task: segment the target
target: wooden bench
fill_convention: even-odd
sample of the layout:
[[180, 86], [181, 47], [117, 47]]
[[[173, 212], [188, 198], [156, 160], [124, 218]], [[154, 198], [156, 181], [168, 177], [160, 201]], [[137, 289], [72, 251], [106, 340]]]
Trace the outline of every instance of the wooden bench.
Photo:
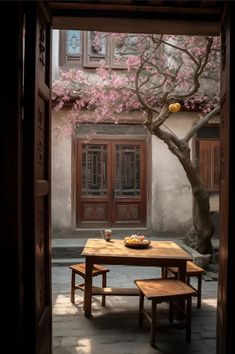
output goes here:
[[[190, 342], [191, 338], [191, 297], [195, 294], [195, 290], [191, 287], [185, 283], [177, 279], [173, 278], [168, 278], [164, 279], [147, 279], [135, 280], [135, 284], [136, 284], [140, 291], [139, 308], [139, 326], [143, 326], [143, 317], [145, 317], [150, 324], [151, 338], [151, 346], [155, 348], [155, 336], [156, 318], [156, 314], [157, 304], [161, 302], [170, 302], [169, 320], [173, 325], [173, 312], [176, 307], [179, 311], [179, 308], [177, 308], [178, 303], [179, 302], [175, 300], [186, 300], [186, 309], [181, 313], [185, 319], [183, 325], [186, 329], [186, 341]], [[151, 312], [151, 316], [144, 308], [144, 297], [152, 301]]]
[[[79, 289], [84, 291], [85, 287], [84, 281], [83, 283], [76, 284], [75, 280], [76, 276], [77, 275], [81, 276], [84, 280], [85, 278], [85, 263], [77, 263], [77, 264], [69, 266], [69, 267], [72, 271], [71, 280], [71, 302], [74, 303], [75, 301], [75, 289]], [[102, 275], [102, 288], [105, 288], [106, 286], [107, 279], [106, 275], [108, 271], [110, 270], [101, 265], [94, 265], [93, 267], [92, 276], [94, 277], [100, 275]], [[102, 306], [105, 306], [105, 294], [103, 293], [98, 295], [102, 295]]]
[[[187, 261], [186, 274], [186, 283], [192, 287], [190, 280], [190, 278], [195, 277], [197, 278], [197, 288], [193, 287], [195, 291], [195, 295], [193, 295], [197, 297], [197, 308], [201, 308], [201, 298], [202, 280], [202, 276], [204, 272], [204, 269], [203, 269], [194, 263], [190, 261]], [[164, 278], [168, 276], [168, 272], [172, 273], [177, 279], [178, 277], [178, 268], [176, 267], [165, 267], [163, 270], [163, 274], [162, 274]]]
[[92, 295], [96, 295], [117, 296], [139, 296], [140, 293], [138, 289], [134, 288], [116, 288], [110, 287], [102, 288], [93, 286], [92, 289]]

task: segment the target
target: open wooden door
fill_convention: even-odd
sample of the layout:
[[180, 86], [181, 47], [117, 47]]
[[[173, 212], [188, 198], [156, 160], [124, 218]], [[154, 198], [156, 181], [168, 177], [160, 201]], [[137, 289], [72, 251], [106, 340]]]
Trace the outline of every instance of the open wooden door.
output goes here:
[[51, 37], [50, 18], [43, 4], [36, 2], [25, 2], [25, 39], [24, 84], [23, 129], [23, 245], [24, 293], [24, 341], [24, 353], [41, 354], [52, 354], [52, 316], [51, 293], [50, 218], [50, 118], [51, 105], [50, 100], [51, 95], [50, 90], [50, 59]]
[[220, 214], [220, 243], [219, 266], [218, 298], [217, 321], [217, 354], [226, 354], [235, 352], [234, 330], [235, 306], [234, 274], [235, 264], [234, 258], [235, 244], [234, 208], [235, 206], [235, 190], [234, 185], [235, 178], [234, 167], [232, 170], [232, 151], [234, 151], [234, 122], [235, 112], [232, 95], [230, 96], [234, 91], [234, 80], [230, 79], [234, 77], [234, 51], [232, 51], [232, 45], [234, 38], [235, 28], [232, 13], [235, 9], [235, 5], [229, 2], [226, 5], [221, 27], [221, 121], [220, 130], [221, 134], [220, 138], [221, 150], [221, 165], [220, 188], [221, 194], [220, 203], [221, 207]]

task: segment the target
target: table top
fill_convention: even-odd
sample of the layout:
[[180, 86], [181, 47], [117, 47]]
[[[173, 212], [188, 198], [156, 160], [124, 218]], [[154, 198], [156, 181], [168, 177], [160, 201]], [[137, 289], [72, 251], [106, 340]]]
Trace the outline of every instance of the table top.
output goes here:
[[119, 257], [148, 258], [171, 259], [192, 260], [191, 255], [187, 253], [184, 249], [174, 242], [172, 241], [151, 241], [151, 244], [147, 248], [143, 249], [137, 249], [129, 248], [124, 245], [124, 241], [119, 239], [113, 239], [108, 242], [102, 239], [89, 238], [87, 241], [82, 253], [82, 256], [109, 257]]

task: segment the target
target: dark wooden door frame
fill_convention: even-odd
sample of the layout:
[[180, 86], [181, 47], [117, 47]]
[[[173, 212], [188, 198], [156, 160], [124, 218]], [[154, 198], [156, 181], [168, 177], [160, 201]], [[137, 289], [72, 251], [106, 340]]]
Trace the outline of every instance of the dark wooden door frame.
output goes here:
[[[22, 173], [22, 121], [21, 111], [22, 89], [21, 80], [22, 66], [22, 55], [20, 47], [23, 25], [23, 7], [26, 2], [20, 1], [16, 2], [1, 2], [1, 9], [2, 18], [11, 18], [11, 29], [6, 36], [2, 36], [2, 46], [10, 55], [2, 55], [3, 68], [8, 68], [7, 78], [4, 84], [4, 90], [8, 93], [4, 97], [2, 109], [3, 137], [4, 182], [2, 192], [4, 204], [3, 222], [2, 226], [3, 244], [2, 252], [4, 261], [3, 272], [4, 287], [7, 291], [7, 312], [5, 310], [3, 338], [13, 335], [10, 345], [11, 350], [19, 354], [25, 354], [23, 347], [23, 342], [27, 335], [22, 324], [23, 320], [22, 311], [27, 306], [22, 291], [23, 274], [22, 269], [22, 259], [24, 255], [22, 251], [23, 238], [22, 225], [22, 179], [25, 184], [25, 177]], [[235, 106], [230, 98], [230, 92], [234, 92], [235, 73], [234, 68], [234, 55], [232, 48], [234, 41], [235, 21], [230, 19], [234, 17], [234, 3], [221, 1], [222, 6], [227, 5], [225, 27], [226, 36], [222, 40], [222, 53], [225, 53], [226, 66], [222, 77], [225, 86], [226, 96], [222, 96], [222, 102], [224, 129], [224, 146], [221, 161], [224, 166], [222, 178], [221, 196], [223, 199], [221, 225], [223, 237], [220, 252], [219, 303], [218, 311], [217, 354], [235, 353], [234, 329], [235, 307], [235, 294], [233, 282], [233, 276], [235, 265], [234, 251], [235, 247], [234, 243], [235, 227], [234, 219], [235, 201], [235, 173], [232, 167], [232, 159], [235, 141], [232, 135], [235, 131], [234, 110]], [[218, 33], [218, 22], [222, 18], [217, 7], [218, 1], [212, 1], [212, 8], [206, 11], [202, 17], [200, 3], [206, 5], [210, 1], [197, 1], [192, 9], [184, 16], [172, 7], [161, 11], [160, 15], [164, 17], [164, 21], [159, 24], [167, 23], [164, 28], [175, 33], [174, 28], [182, 29], [182, 20], [184, 20], [184, 29], [189, 30], [192, 22], [193, 27], [191, 34]], [[147, 7], [141, 8], [135, 1], [127, 1], [128, 9], [125, 13], [126, 23], [130, 22], [128, 17], [149, 18], [146, 15]], [[105, 6], [105, 2], [100, 1], [91, 3], [81, 1], [88, 9], [79, 10], [79, 15], [83, 15], [83, 23], [87, 24], [89, 15], [92, 21], [94, 17], [102, 14], [95, 9], [96, 6], [101, 5]], [[106, 16], [107, 23], [113, 24], [113, 19], [109, 17], [110, 11], [114, 16], [119, 17], [120, 11], [113, 9], [101, 13]], [[57, 2], [57, 9], [51, 10], [56, 17], [66, 15], [58, 6], [64, 6], [64, 2]], [[1, 33], [5, 33], [6, 29], [4, 21], [1, 21]], [[40, 354], [50, 354], [50, 350], [42, 350]], [[78, 14], [70, 9], [67, 15]], [[89, 6], [93, 6], [93, 13], [89, 13]], [[181, 2], [174, 1], [176, 9]], [[178, 21], [176, 27], [175, 22], [171, 25], [171, 20]], [[37, 348], [30, 353], [37, 354]], [[106, 23], [102, 18], [99, 24]], [[157, 2], [150, 1], [149, 6]], [[119, 0], [117, 5], [122, 6]], [[90, 25], [86, 25], [88, 30]]]
[[[5, 2], [4, 7], [1, 3], [1, 13], [3, 17], [7, 15], [11, 17], [11, 30], [7, 36], [3, 36], [2, 43], [7, 52], [11, 52], [10, 56], [4, 55], [2, 58], [2, 66], [8, 69], [6, 79], [2, 82], [5, 94], [4, 98], [1, 102], [2, 116], [2, 128], [4, 132], [1, 139], [3, 157], [2, 176], [2, 193], [3, 211], [1, 221], [1, 233], [3, 242], [1, 246], [2, 254], [2, 272], [4, 288], [8, 289], [5, 309], [2, 320], [4, 324], [2, 334], [2, 338], [9, 338], [10, 334], [14, 333], [10, 346], [12, 352], [23, 354], [23, 317], [22, 315], [24, 307], [23, 278], [23, 258], [22, 241], [23, 237], [22, 228], [22, 186], [21, 182], [22, 170], [22, 138], [21, 134], [22, 130], [21, 108], [22, 82], [22, 61], [23, 53], [21, 43], [22, 30], [23, 26], [23, 16], [22, 3], [18, 2], [12, 5], [10, 2]], [[1, 20], [1, 33], [4, 33], [5, 24]]]
[[233, 18], [235, 10], [235, 4], [229, 2], [225, 8], [221, 24], [221, 105], [220, 134], [220, 149], [221, 153], [220, 162], [220, 166], [221, 170], [220, 175], [220, 246], [219, 269], [218, 292], [217, 327], [217, 354], [225, 354], [235, 352], [234, 330], [232, 330], [235, 313], [235, 292], [232, 279], [234, 278], [235, 262], [234, 252], [235, 250], [235, 225], [234, 221], [235, 199], [235, 170], [232, 166], [233, 162], [232, 155], [232, 148], [234, 152], [234, 141], [235, 123], [234, 125], [235, 110], [233, 102], [233, 97], [235, 86], [234, 81], [235, 75], [234, 64], [234, 52], [232, 48], [234, 42], [235, 26]]
[[[6, 52], [12, 54], [2, 56], [4, 69], [7, 73], [6, 80], [1, 84], [5, 91], [3, 106], [4, 151], [4, 187], [2, 188], [4, 205], [3, 233], [5, 241], [2, 253], [4, 258], [3, 277], [3, 284], [8, 293], [6, 300], [6, 308], [2, 311], [5, 315], [3, 320], [6, 333], [2, 332], [2, 338], [9, 338], [9, 350], [19, 354], [29, 352], [33, 354], [52, 354], [52, 319], [51, 298], [50, 219], [50, 125], [50, 64], [48, 60], [50, 56], [50, 20], [43, 5], [36, 2], [20, 2], [1, 2], [1, 15], [6, 18], [10, 17], [12, 21], [11, 28], [9, 35], [3, 36], [3, 44]], [[46, 71], [44, 78], [39, 72], [37, 61], [39, 57], [45, 65]], [[39, 113], [38, 99], [40, 95], [44, 111]], [[4, 26], [2, 22], [1, 33], [4, 33]], [[41, 168], [36, 169], [39, 163]], [[41, 132], [45, 137], [40, 136]]]
[[51, 184], [51, 162], [50, 153], [51, 141], [50, 137], [51, 125], [51, 94], [50, 90], [51, 78], [51, 31], [50, 18], [44, 6], [38, 3], [29, 3], [25, 8], [25, 51], [23, 96], [24, 95], [22, 141], [23, 148], [22, 163], [23, 177], [22, 186], [23, 190], [22, 201], [23, 260], [24, 290], [24, 299], [25, 305], [23, 313], [24, 321], [24, 327], [23, 348], [24, 352], [51, 353], [52, 349], [52, 311], [51, 288], [51, 222], [50, 218], [51, 212]]

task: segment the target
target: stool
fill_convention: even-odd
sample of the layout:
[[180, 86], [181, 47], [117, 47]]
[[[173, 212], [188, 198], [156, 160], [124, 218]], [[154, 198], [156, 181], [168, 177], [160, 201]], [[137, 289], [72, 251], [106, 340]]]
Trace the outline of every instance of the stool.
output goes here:
[[[134, 281], [140, 291], [139, 306], [139, 326], [143, 326], [143, 317], [145, 317], [150, 324], [151, 338], [151, 346], [155, 348], [155, 336], [156, 318], [156, 314], [157, 304], [161, 302], [170, 302], [169, 320], [173, 323], [173, 311], [178, 302], [177, 300], [186, 300], [186, 308], [182, 313], [185, 318], [184, 326], [186, 329], [186, 341], [190, 343], [191, 337], [191, 298], [195, 291], [190, 286], [183, 282], [177, 279], [173, 278], [168, 278], [164, 279], [148, 279], [136, 280]], [[150, 316], [144, 308], [144, 297], [152, 301], [151, 308], [151, 314]]]
[[[194, 263], [189, 261], [187, 261], [186, 274], [186, 281], [188, 285], [190, 285], [195, 291], [195, 295], [197, 298], [197, 307], [198, 309], [201, 308], [201, 296], [202, 280], [202, 276], [204, 272], [204, 269], [203, 269]], [[167, 273], [168, 271], [172, 273], [177, 279], [178, 277], [178, 268], [176, 267], [166, 267], [164, 271], [163, 269], [163, 276], [164, 278], [167, 277]], [[198, 282], [197, 283], [197, 288], [194, 288], [190, 283], [190, 278], [192, 277], [196, 277]]]
[[[68, 267], [72, 270], [71, 281], [71, 302], [74, 303], [75, 297], [75, 289], [79, 289], [84, 291], [85, 287], [85, 283], [75, 284], [75, 279], [76, 275], [78, 275], [85, 279], [85, 263], [80, 263], [73, 265], [72, 265]], [[93, 265], [93, 269], [92, 274], [93, 277], [100, 275], [102, 275], [102, 287], [106, 287], [106, 273], [110, 270], [106, 268], [101, 265]], [[105, 306], [105, 295], [102, 295], [102, 306]]]

